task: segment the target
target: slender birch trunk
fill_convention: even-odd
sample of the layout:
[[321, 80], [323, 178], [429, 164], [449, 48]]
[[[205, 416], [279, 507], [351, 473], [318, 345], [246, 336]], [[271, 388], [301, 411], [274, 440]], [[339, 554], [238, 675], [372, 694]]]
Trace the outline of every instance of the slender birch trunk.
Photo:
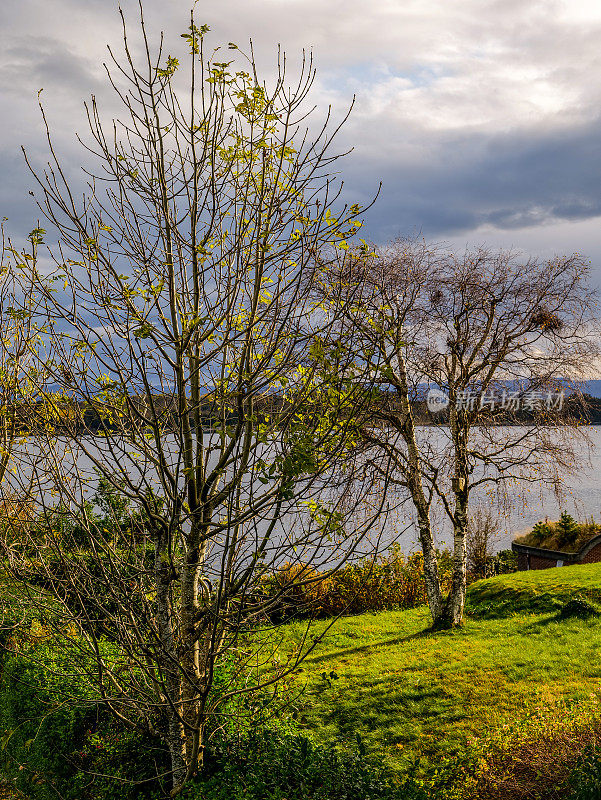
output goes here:
[[424, 561], [424, 579], [429, 608], [434, 622], [438, 619], [444, 604], [439, 575], [437, 558], [430, 517], [430, 504], [426, 496], [423, 485], [422, 463], [416, 438], [415, 425], [409, 395], [408, 379], [405, 361], [402, 352], [398, 351], [396, 358], [396, 387], [401, 409], [401, 416], [395, 418], [395, 426], [401, 434], [407, 448], [406, 465], [406, 475], [408, 488], [416, 511], [419, 535]]
[[455, 455], [455, 475], [452, 480], [452, 490], [455, 500], [453, 518], [453, 568], [450, 592], [436, 624], [437, 628], [452, 628], [462, 624], [466, 592], [467, 554], [466, 539], [468, 520], [469, 494], [467, 454], [467, 444], [469, 433], [467, 420], [462, 418], [466, 415], [458, 413], [455, 403], [451, 403], [449, 422]]

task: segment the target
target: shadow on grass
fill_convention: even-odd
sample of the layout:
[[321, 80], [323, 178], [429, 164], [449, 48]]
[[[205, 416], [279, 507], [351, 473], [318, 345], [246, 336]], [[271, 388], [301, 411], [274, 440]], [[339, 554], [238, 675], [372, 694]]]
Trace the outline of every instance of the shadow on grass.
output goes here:
[[560, 611], [553, 614], [548, 614], [540, 618], [535, 621], [531, 622], [522, 629], [525, 634], [530, 632], [534, 633], [541, 630], [545, 629], [552, 624], [559, 625], [566, 623], [579, 622], [587, 622], [598, 623], [600, 615], [598, 613], [585, 616], [580, 616], [576, 615], [570, 616], [564, 616]]
[[467, 598], [466, 607], [466, 613], [474, 619], [505, 619], [516, 614], [545, 614], [558, 611], [566, 599], [548, 592], [539, 593], [527, 591], [509, 591], [494, 593], [473, 594]]
[[344, 649], [333, 649], [326, 654], [318, 654], [305, 658], [306, 663], [318, 664], [326, 662], [332, 659], [344, 656], [380, 650], [385, 647], [389, 647], [413, 640], [418, 640], [451, 635], [456, 635], [466, 632], [464, 627], [456, 628], [449, 630], [437, 630], [430, 627], [420, 631], [409, 635], [374, 641], [367, 644], [355, 647], [348, 647]]
[[[406, 669], [398, 679], [376, 678], [360, 686], [347, 686], [340, 693], [330, 696], [326, 704], [320, 692], [321, 724], [327, 730], [333, 730], [334, 738], [342, 742], [352, 742], [358, 733], [364, 738], [369, 750], [379, 753], [381, 757], [391, 758], [391, 766], [402, 771], [418, 757], [422, 757], [433, 766], [441, 754], [457, 753], [465, 749], [466, 727], [471, 717], [482, 717], [482, 706], [471, 698], [465, 703], [461, 703], [456, 693], [441, 684], [440, 679], [431, 682], [426, 679], [415, 679], [413, 669]], [[312, 699], [307, 697], [308, 704], [313, 705]]]

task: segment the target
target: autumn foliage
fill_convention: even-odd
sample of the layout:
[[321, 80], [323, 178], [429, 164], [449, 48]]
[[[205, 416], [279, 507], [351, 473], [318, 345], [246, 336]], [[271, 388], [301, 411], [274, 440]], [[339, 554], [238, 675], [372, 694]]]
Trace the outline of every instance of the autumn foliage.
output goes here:
[[[423, 573], [423, 557], [421, 552], [405, 555], [398, 546], [393, 546], [388, 552], [376, 558], [367, 558], [331, 573], [321, 573], [307, 563], [286, 563], [274, 574], [263, 579], [261, 591], [274, 597], [273, 614], [278, 617], [307, 616], [328, 617], [340, 614], [357, 614], [369, 611], [412, 608], [427, 602]], [[444, 550], [441, 554], [443, 588], [448, 592], [452, 566], [449, 552]]]

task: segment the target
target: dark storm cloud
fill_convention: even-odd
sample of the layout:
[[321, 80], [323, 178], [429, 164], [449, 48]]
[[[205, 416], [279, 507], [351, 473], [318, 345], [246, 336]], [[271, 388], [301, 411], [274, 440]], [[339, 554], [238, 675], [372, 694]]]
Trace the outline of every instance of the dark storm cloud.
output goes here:
[[3, 93], [14, 94], [30, 93], [46, 86], [51, 86], [65, 93], [88, 93], [98, 86], [96, 76], [89, 60], [75, 53], [64, 43], [48, 38], [30, 36], [21, 38], [4, 49], [3, 58], [4, 63], [0, 68], [0, 83], [3, 88]]
[[368, 216], [370, 234], [378, 239], [419, 230], [430, 235], [452, 235], [487, 225], [503, 230], [546, 225], [553, 221], [589, 219], [601, 215], [601, 120], [551, 133], [491, 135], [478, 134], [439, 142], [434, 158], [415, 165], [407, 161], [389, 165], [385, 150], [379, 158], [366, 158], [358, 154], [351, 157], [347, 173], [346, 194], [349, 198], [355, 193], [366, 200], [368, 189], [374, 190], [381, 179], [383, 183], [380, 198]]

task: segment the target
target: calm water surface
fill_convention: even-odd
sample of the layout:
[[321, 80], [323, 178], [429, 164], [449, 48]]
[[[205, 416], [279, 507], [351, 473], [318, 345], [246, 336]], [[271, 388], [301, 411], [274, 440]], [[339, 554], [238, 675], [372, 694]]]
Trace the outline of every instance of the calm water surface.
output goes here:
[[[556, 521], [563, 510], [567, 510], [577, 521], [592, 517], [601, 523], [601, 426], [591, 426], [588, 430], [592, 444], [591, 449], [583, 445], [580, 449], [582, 454], [579, 469], [575, 474], [564, 476], [562, 489], [559, 497], [541, 484], [526, 484], [511, 488], [507, 494], [507, 501], [499, 508], [495, 502], [495, 513], [499, 521], [500, 530], [495, 542], [495, 551], [510, 548], [512, 540], [517, 536], [528, 531], [533, 525], [546, 517]], [[433, 516], [439, 544], [444, 545], [451, 542], [450, 527], [440, 509], [435, 509]], [[413, 529], [398, 537], [404, 551], [411, 551], [419, 547], [415, 530]], [[472, 511], [479, 504], [485, 507], [491, 505], [491, 500], [484, 490], [474, 491], [471, 496]]]
[[[541, 484], [528, 484], [512, 487], [508, 492], [505, 502], [500, 506], [494, 501], [494, 512], [499, 522], [499, 531], [493, 549], [500, 550], [509, 548], [514, 537], [529, 530], [536, 522], [545, 518], [556, 520], [564, 509], [578, 520], [593, 517], [601, 523], [601, 426], [588, 428], [592, 445], [590, 450], [585, 446], [579, 447], [582, 454], [579, 471], [575, 474], [564, 476], [561, 496], [557, 496]], [[395, 512], [391, 513], [385, 527], [385, 533], [380, 539], [380, 548], [397, 540], [405, 553], [420, 549], [410, 505], [406, 503], [399, 505]], [[432, 517], [437, 544], [442, 547], [450, 544], [452, 540], [450, 524], [441, 508], [433, 507]], [[472, 512], [480, 505], [490, 508], [492, 500], [484, 488], [471, 493]], [[431, 428], [423, 430], [427, 436], [434, 436], [434, 442], [443, 442], [444, 433]], [[282, 519], [283, 530], [292, 525], [293, 520]], [[28, 475], [21, 475], [21, 480], [28, 481]], [[84, 469], [89, 469], [90, 465], [81, 464]]]

